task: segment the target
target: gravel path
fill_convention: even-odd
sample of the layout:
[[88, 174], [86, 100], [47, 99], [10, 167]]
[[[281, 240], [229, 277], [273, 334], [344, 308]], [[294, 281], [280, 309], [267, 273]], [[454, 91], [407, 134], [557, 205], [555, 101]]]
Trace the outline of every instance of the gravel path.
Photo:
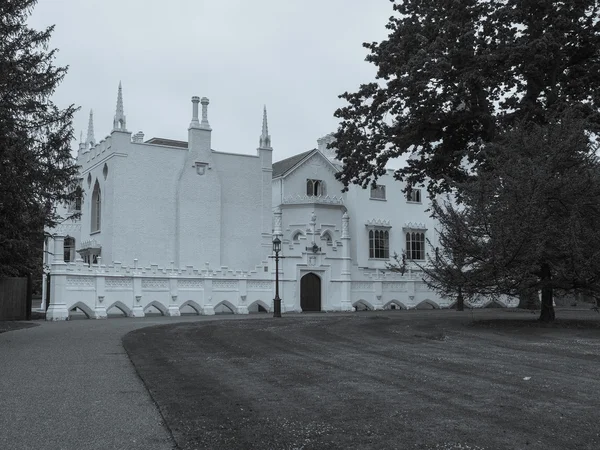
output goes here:
[[[596, 314], [560, 312], [557, 327], [540, 327], [529, 312], [475, 311], [475, 319], [511, 319], [501, 324], [494, 321], [471, 326], [472, 312], [426, 311], [289, 316], [279, 319], [236, 321], [168, 325], [135, 331], [126, 336], [123, 344], [158, 405], [180, 449], [472, 449], [598, 450], [600, 446], [600, 319]], [[589, 322], [568, 322], [578, 316]]]

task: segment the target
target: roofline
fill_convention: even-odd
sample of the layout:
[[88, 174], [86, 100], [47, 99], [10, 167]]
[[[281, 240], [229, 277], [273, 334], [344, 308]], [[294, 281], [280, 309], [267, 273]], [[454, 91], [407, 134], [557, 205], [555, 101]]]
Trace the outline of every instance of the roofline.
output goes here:
[[315, 153], [319, 153], [331, 166], [335, 171], [335, 172], [339, 172], [339, 169], [317, 148], [311, 150], [299, 161], [293, 166], [288, 169], [288, 170], [277, 176], [272, 178], [272, 180], [276, 180], [282, 178], [284, 178], [294, 171], [308, 159], [314, 155]]

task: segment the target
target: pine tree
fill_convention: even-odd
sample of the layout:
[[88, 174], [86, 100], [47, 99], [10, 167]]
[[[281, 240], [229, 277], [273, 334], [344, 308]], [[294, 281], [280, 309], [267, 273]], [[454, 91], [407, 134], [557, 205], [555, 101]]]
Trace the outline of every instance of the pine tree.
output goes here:
[[56, 50], [47, 50], [53, 27], [38, 31], [28, 28], [26, 21], [38, 0], [9, 0], [0, 2], [0, 275], [16, 275], [36, 270], [41, 265], [44, 227], [53, 227], [62, 219], [55, 214], [54, 205], [60, 202], [72, 201], [77, 194], [76, 189], [70, 189], [76, 182], [77, 167], [71, 155], [70, 144], [73, 136], [72, 119], [76, 108], [72, 105], [62, 109], [53, 104], [50, 98], [66, 73], [67, 67], [54, 67]]
[[[586, 121], [567, 115], [546, 125], [533, 125], [520, 122], [514, 129], [499, 136], [497, 140], [486, 148], [488, 168], [470, 181], [457, 185], [462, 203], [433, 201], [433, 212], [439, 223], [440, 242], [444, 249], [431, 258], [431, 264], [423, 268], [430, 286], [445, 295], [458, 292], [471, 296], [517, 295], [526, 292], [541, 292], [541, 321], [554, 321], [553, 292], [577, 292], [598, 297], [600, 293], [600, 166], [596, 153], [598, 149], [586, 129]], [[460, 254], [460, 265], [455, 259]]]

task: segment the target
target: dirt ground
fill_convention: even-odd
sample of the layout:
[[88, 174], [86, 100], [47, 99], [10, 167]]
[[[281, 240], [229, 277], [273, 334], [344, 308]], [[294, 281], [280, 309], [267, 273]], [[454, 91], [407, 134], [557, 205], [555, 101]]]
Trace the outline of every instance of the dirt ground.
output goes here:
[[180, 449], [461, 449], [466, 450], [537, 449], [600, 449], [600, 315], [590, 311], [558, 311], [556, 325], [537, 324], [534, 313], [499, 310], [474, 311], [393, 311], [345, 314], [288, 315], [284, 318], [177, 324], [136, 330], [123, 338], [126, 350], [158, 406]]
[[0, 321], [0, 333], [6, 332], [9, 331], [17, 330], [25, 328], [29, 328], [37, 325], [37, 324], [29, 322], [19, 321]]

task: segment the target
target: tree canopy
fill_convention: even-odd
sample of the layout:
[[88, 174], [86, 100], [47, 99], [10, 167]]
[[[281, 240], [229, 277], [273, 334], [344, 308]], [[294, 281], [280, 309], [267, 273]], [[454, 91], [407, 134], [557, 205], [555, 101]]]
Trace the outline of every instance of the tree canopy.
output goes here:
[[76, 189], [69, 189], [76, 181], [77, 167], [71, 155], [72, 119], [76, 108], [72, 105], [62, 109], [49, 100], [66, 73], [68, 67], [55, 67], [54, 62], [56, 50], [49, 50], [48, 46], [53, 27], [38, 31], [28, 28], [26, 21], [38, 0], [11, 0], [0, 2], [0, 275], [16, 275], [36, 269], [42, 262], [41, 254], [45, 227], [55, 227], [62, 218], [55, 213], [54, 204], [75, 200]]
[[453, 182], [464, 182], [470, 175], [466, 164], [485, 161], [483, 147], [520, 120], [541, 124], [547, 123], [549, 117], [567, 109], [577, 108], [593, 128], [599, 128], [598, 110], [600, 102], [600, 6], [596, 0], [575, 0], [564, 2], [545, 0], [512, 0], [494, 1], [472, 0], [392, 0], [395, 13], [386, 25], [390, 32], [388, 38], [379, 43], [364, 43], [370, 52], [366, 59], [378, 67], [376, 80], [360, 86], [359, 91], [340, 95], [348, 104], [334, 112], [341, 122], [332, 144], [345, 167], [338, 177], [344, 184], [357, 183], [364, 187], [383, 174], [388, 161], [403, 155], [413, 155], [406, 166], [395, 171], [395, 176], [411, 185], [427, 182], [431, 194], [449, 190]]
[[456, 185], [461, 194], [461, 204], [449, 199], [433, 202], [433, 213], [439, 222], [440, 248], [425, 267], [426, 281], [435, 289], [445, 295], [459, 293], [469, 297], [480, 295], [516, 295], [524, 291], [542, 291], [542, 320], [554, 320], [553, 291], [578, 292], [598, 297], [600, 293], [600, 169], [596, 146], [585, 129], [585, 121], [568, 116], [545, 125], [520, 123], [510, 131], [504, 133], [485, 148], [487, 169], [471, 180]]

